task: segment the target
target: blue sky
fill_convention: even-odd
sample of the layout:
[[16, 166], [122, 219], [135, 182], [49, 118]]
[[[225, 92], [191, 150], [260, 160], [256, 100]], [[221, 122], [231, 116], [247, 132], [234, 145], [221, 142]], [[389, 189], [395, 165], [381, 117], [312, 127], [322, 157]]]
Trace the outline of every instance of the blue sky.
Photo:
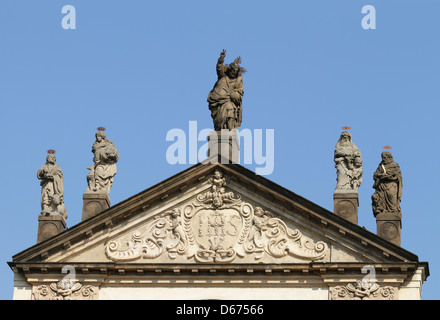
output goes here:
[[[41, 188], [35, 172], [45, 163], [46, 150], [53, 148], [64, 174], [65, 200], [68, 213], [67, 227], [81, 222], [82, 196], [86, 188], [87, 166], [92, 164], [91, 148], [97, 127], [103, 126], [119, 152], [118, 172], [110, 194], [111, 202], [115, 204], [177, 173], [191, 165], [169, 165], [165, 156], [170, 143], [166, 141], [166, 133], [175, 127], [188, 131], [189, 121], [197, 121], [199, 130], [213, 127], [206, 99], [216, 79], [215, 65], [222, 48], [227, 50], [226, 63], [241, 55], [245, 69], [242, 128], [275, 130], [275, 169], [267, 178], [329, 210], [333, 211], [333, 192], [337, 181], [332, 154], [343, 126], [350, 126], [354, 142], [362, 152], [364, 175], [360, 190], [359, 225], [375, 233], [376, 227], [371, 208], [372, 178], [384, 146], [388, 145], [403, 173], [402, 213], [403, 217], [402, 247], [418, 255], [420, 261], [429, 261], [431, 274], [424, 286], [422, 299], [438, 299], [439, 271], [438, 231], [440, 220], [437, 210], [439, 174], [436, 168], [440, 153], [437, 147], [439, 136], [437, 123], [439, 118], [440, 50], [438, 17], [440, 2], [435, 0], [235, 1], [170, 1], [2, 0], [0, 4], [0, 51], [1, 165], [4, 180], [1, 185], [2, 221], [0, 228], [0, 299], [12, 299], [13, 274], [6, 263], [12, 256], [36, 243]], [[76, 9], [76, 30], [64, 30], [61, 26], [63, 5], [73, 5]], [[376, 9], [376, 30], [363, 30], [361, 8], [372, 4]], [[256, 164], [244, 165], [254, 171]]]

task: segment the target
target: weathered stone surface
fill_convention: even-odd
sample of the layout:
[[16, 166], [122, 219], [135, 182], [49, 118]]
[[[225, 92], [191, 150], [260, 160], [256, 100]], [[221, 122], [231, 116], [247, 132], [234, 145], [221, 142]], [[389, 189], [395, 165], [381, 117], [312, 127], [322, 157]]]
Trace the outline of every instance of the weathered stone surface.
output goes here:
[[87, 192], [83, 194], [83, 202], [82, 221], [92, 217], [110, 207], [110, 198], [106, 192]]
[[337, 143], [335, 148], [334, 155], [335, 166], [337, 170], [337, 183], [335, 192], [342, 190], [357, 190], [362, 181], [363, 170], [362, 165], [362, 158], [360, 150], [357, 147], [352, 141], [351, 135], [347, 130], [341, 133], [340, 138]]
[[353, 284], [351, 283], [344, 286], [337, 286], [330, 289], [330, 300], [394, 300], [396, 295], [397, 290], [393, 287], [389, 286], [383, 286], [383, 287], [378, 284], [366, 284], [360, 280]]
[[338, 215], [353, 223], [358, 224], [358, 214], [359, 200], [357, 192], [348, 192], [338, 191], [340, 192], [335, 192], [333, 197], [334, 199], [334, 212]]
[[98, 131], [95, 135], [96, 139], [92, 147], [92, 151], [94, 155], [93, 161], [94, 165], [87, 167], [90, 171], [87, 176], [88, 188], [85, 192], [100, 192], [104, 191], [109, 194], [117, 171], [116, 164], [119, 158], [118, 152], [112, 141], [108, 140], [104, 131], [105, 129], [99, 126]]
[[223, 65], [226, 52], [224, 49], [219, 56], [216, 67], [218, 79], [213, 88], [210, 92], [207, 99], [211, 113], [215, 130], [218, 131], [222, 129], [236, 129], [241, 126], [242, 118], [242, 100], [244, 92], [243, 87], [243, 79], [242, 75], [246, 70], [240, 66], [241, 59], [239, 58], [235, 59], [230, 65]]
[[[198, 164], [107, 209], [100, 219], [89, 219], [53, 238], [18, 253], [9, 264], [14, 273], [14, 299], [35, 299], [37, 290], [38, 299], [82, 298], [80, 291], [76, 285], [57, 286], [58, 282], [66, 275], [62, 270], [67, 263], [76, 270], [75, 281], [84, 287], [90, 285], [97, 290], [94, 298], [105, 299], [268, 299], [331, 299], [334, 287], [345, 287], [341, 297], [366, 299], [385, 298], [379, 290], [356, 288], [356, 281], [365, 279], [364, 266], [368, 264], [375, 272], [372, 277], [381, 289], [389, 286], [394, 289], [394, 299], [419, 299], [422, 285], [429, 273], [427, 263], [419, 262], [417, 256], [384, 240], [362, 228], [337, 217], [331, 212], [238, 165], [209, 165]], [[348, 288], [349, 284], [356, 289], [352, 293]]]
[[376, 218], [377, 226], [377, 234], [381, 237], [395, 244], [400, 246], [401, 242], [401, 229], [402, 225], [401, 220], [402, 217], [400, 204], [402, 193], [402, 174], [399, 166], [393, 159], [392, 155], [388, 150], [381, 153], [382, 160], [373, 176], [375, 193], [372, 196], [372, 203], [373, 213]]
[[222, 130], [220, 131], [211, 131], [208, 137], [208, 157], [205, 162], [212, 163], [216, 163], [220, 162], [224, 164], [233, 163], [239, 163], [239, 149], [240, 151], [239, 140], [237, 130]]
[[64, 203], [64, 193], [63, 174], [60, 166], [56, 164], [56, 157], [53, 150], [49, 150], [46, 159], [46, 163], [37, 172], [37, 177], [40, 181], [41, 189], [41, 215], [49, 216], [50, 215], [57, 215], [63, 217], [64, 220], [67, 219], [67, 212]]
[[39, 223], [38, 228], [37, 243], [38, 243], [58, 234], [66, 229], [66, 220], [60, 215], [52, 215], [46, 216], [40, 215], [38, 218]]
[[400, 205], [402, 193], [402, 176], [400, 168], [398, 164], [394, 162], [392, 154], [388, 151], [385, 151], [381, 153], [382, 160], [373, 176], [374, 182], [373, 188], [375, 189], [375, 193], [372, 196], [372, 202], [373, 212], [375, 217], [382, 212], [394, 213], [401, 216], [401, 210]]
[[377, 228], [377, 235], [399, 246], [401, 245], [401, 229], [402, 227], [401, 216], [398, 214], [386, 212], [382, 212], [376, 216]]
[[34, 286], [32, 290], [32, 294], [33, 300], [97, 300], [99, 291], [97, 287], [92, 285], [84, 285], [80, 283], [75, 280], [62, 280], [56, 283], [55, 282], [45, 285]]
[[163, 256], [177, 262], [218, 263], [236, 262], [251, 263], [272, 261], [283, 258], [287, 261], [319, 261], [328, 260], [330, 251], [327, 242], [320, 240], [315, 240], [305, 235], [298, 229], [291, 229], [280, 219], [260, 207], [255, 207], [249, 203], [244, 202], [238, 194], [226, 190], [226, 183], [220, 171], [216, 171], [209, 181], [211, 189], [196, 196], [196, 200], [169, 211], [132, 233], [110, 241], [105, 248], [107, 257], [114, 261], [161, 261]]
[[49, 150], [46, 159], [46, 164], [41, 167], [37, 172], [37, 178], [41, 180], [41, 213], [38, 219], [39, 223], [38, 226], [37, 243], [45, 240], [65, 230], [66, 225], [67, 213], [64, 203], [64, 196], [63, 175], [60, 166], [56, 164], [55, 150]]

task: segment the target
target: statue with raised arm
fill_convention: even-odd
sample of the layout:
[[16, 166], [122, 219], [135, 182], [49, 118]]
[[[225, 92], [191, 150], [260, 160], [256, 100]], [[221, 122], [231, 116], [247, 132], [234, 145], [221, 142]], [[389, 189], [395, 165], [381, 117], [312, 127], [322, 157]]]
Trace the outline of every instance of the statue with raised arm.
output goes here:
[[402, 193], [402, 176], [400, 168], [398, 164], [394, 162], [392, 154], [388, 151], [384, 151], [381, 155], [382, 160], [373, 176], [374, 182], [373, 188], [375, 189], [375, 193], [372, 196], [372, 202], [373, 212], [375, 217], [382, 212], [394, 213], [401, 216], [401, 210], [400, 205]]
[[357, 147], [352, 141], [351, 134], [347, 131], [343, 131], [336, 145], [334, 153], [334, 160], [337, 173], [337, 181], [336, 190], [342, 191], [351, 190], [357, 190], [362, 181], [362, 175], [363, 171], [362, 166], [362, 158], [360, 150]]
[[64, 196], [63, 175], [60, 166], [56, 164], [55, 150], [49, 150], [46, 158], [46, 162], [37, 172], [37, 177], [40, 181], [41, 189], [41, 209], [42, 207], [41, 215], [49, 216], [50, 215], [61, 215], [65, 219], [67, 218], [67, 214], [64, 203]]
[[218, 79], [209, 94], [207, 99], [213, 122], [215, 131], [219, 131], [223, 129], [236, 129], [241, 126], [242, 118], [242, 100], [244, 92], [243, 87], [243, 78], [242, 74], [246, 72], [246, 70], [240, 66], [241, 58], [239, 57], [230, 64], [223, 65], [226, 52], [227, 51], [223, 50], [220, 55], [216, 67]]
[[87, 176], [88, 187], [89, 185], [88, 192], [104, 192], [109, 193], [114, 179], [114, 177], [117, 172], [116, 164], [119, 158], [118, 152], [112, 141], [108, 140], [104, 131], [106, 129], [99, 126], [98, 131], [95, 135], [96, 140], [92, 147], [94, 165], [87, 167], [91, 170]]

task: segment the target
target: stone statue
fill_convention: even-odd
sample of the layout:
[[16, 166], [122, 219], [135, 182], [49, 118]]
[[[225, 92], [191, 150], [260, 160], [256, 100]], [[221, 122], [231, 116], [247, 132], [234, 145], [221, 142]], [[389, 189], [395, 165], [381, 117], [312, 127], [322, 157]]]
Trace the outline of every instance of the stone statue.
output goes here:
[[337, 181], [336, 190], [344, 191], [349, 190], [357, 190], [362, 181], [362, 175], [363, 171], [362, 166], [362, 158], [360, 150], [357, 147], [352, 141], [351, 134], [347, 131], [343, 131], [335, 147], [334, 156], [335, 166], [337, 170]]
[[212, 182], [212, 191], [214, 194], [218, 192], [222, 193], [223, 195], [225, 192], [226, 180], [223, 176], [223, 175], [219, 170], [215, 170], [214, 175], [213, 177], [208, 180], [211, 184]]
[[42, 207], [41, 215], [47, 216], [52, 215], [61, 215], [65, 219], [68, 217], [64, 203], [64, 196], [63, 175], [60, 166], [56, 164], [55, 150], [49, 150], [46, 158], [46, 162], [37, 172], [37, 178], [41, 180], [40, 184], [41, 186], [41, 209]]
[[104, 192], [109, 193], [114, 179], [114, 177], [117, 172], [116, 164], [119, 158], [118, 152], [112, 141], [108, 140], [104, 131], [106, 129], [99, 126], [98, 131], [95, 135], [96, 139], [92, 147], [94, 165], [87, 167], [90, 171], [87, 176], [88, 188], [86, 192]]
[[246, 72], [245, 68], [240, 67], [241, 60], [240, 56], [229, 65], [223, 65], [226, 52], [224, 49], [220, 55], [216, 67], [218, 79], [213, 88], [210, 92], [207, 99], [211, 113], [215, 130], [219, 131], [223, 129], [236, 129], [241, 125], [242, 119], [242, 98], [244, 93], [243, 88], [242, 74]]
[[394, 213], [401, 216], [401, 211], [400, 204], [402, 192], [402, 177], [400, 167], [393, 159], [392, 155], [388, 150], [381, 153], [382, 160], [373, 176], [374, 182], [373, 188], [375, 189], [375, 193], [372, 196], [372, 202], [373, 212], [375, 217], [382, 212]]

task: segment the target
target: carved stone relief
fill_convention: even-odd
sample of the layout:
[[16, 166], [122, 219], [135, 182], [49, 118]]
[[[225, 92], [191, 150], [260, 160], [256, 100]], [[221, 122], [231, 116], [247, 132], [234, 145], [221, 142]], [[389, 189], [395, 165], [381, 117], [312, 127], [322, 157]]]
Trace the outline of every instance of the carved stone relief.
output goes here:
[[382, 287], [376, 283], [366, 287], [360, 279], [354, 284], [348, 284], [345, 286], [337, 286], [330, 289], [330, 299], [333, 300], [394, 300], [395, 296], [395, 289], [390, 286], [386, 286]]
[[98, 295], [98, 289], [96, 286], [88, 285], [83, 285], [78, 282], [70, 280], [61, 280], [61, 281], [47, 285], [34, 286], [32, 290], [32, 295], [34, 300], [96, 300]]
[[170, 259], [185, 258], [184, 261], [191, 261], [205, 263], [225, 263], [235, 261], [259, 262], [266, 257], [274, 258], [293, 257], [307, 261], [322, 260], [329, 251], [328, 245], [322, 241], [315, 242], [310, 238], [304, 235], [297, 229], [292, 230], [281, 220], [259, 207], [254, 208], [251, 204], [242, 201], [241, 196], [234, 193], [225, 191], [226, 183], [221, 172], [217, 170], [212, 177], [208, 180], [211, 185], [210, 190], [197, 196], [194, 201], [183, 206], [166, 212], [149, 223], [146, 227], [133, 233], [128, 240], [118, 239], [109, 242], [105, 248], [108, 258], [114, 261], [132, 261], [142, 259], [154, 259], [166, 254]]

